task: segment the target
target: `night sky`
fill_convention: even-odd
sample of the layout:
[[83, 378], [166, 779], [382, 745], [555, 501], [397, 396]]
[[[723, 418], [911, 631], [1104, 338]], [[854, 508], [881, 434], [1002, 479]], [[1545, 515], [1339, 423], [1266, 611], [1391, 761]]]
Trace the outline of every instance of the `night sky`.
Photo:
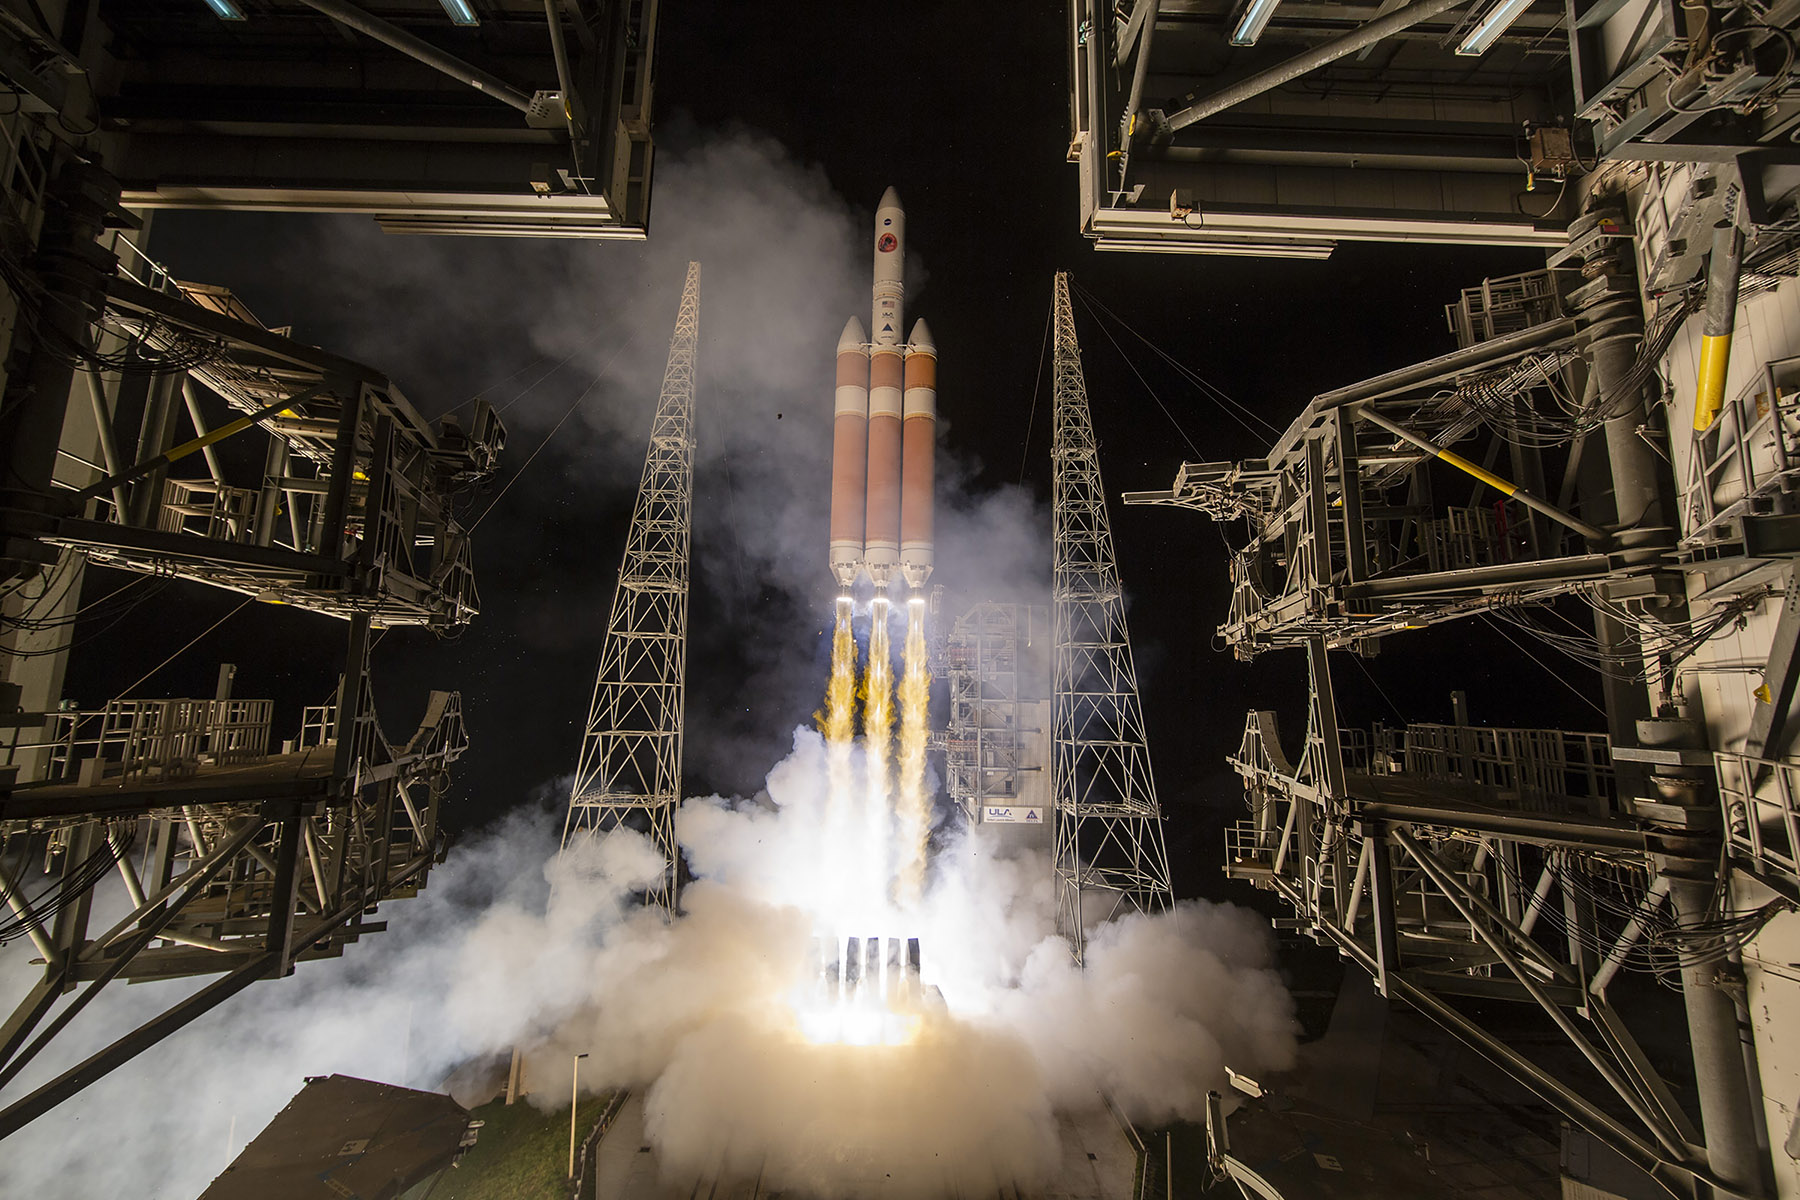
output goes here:
[[[656, 100], [658, 153], [670, 159], [722, 135], [770, 138], [853, 208], [862, 232], [884, 187], [896, 185], [908, 210], [909, 256], [926, 281], [908, 294], [908, 317], [927, 316], [940, 349], [942, 445], [975, 493], [1024, 484], [1048, 529], [1050, 398], [1044, 338], [1053, 271], [1062, 269], [1153, 343], [1279, 427], [1314, 393], [1454, 348], [1441, 309], [1464, 286], [1541, 264], [1534, 251], [1343, 245], [1328, 262], [1096, 254], [1078, 232], [1074, 167], [1064, 160], [1069, 135], [1063, 10], [1015, 4], [766, 5], [669, 0], [662, 7]], [[552, 780], [572, 770], [655, 388], [649, 380], [630, 428], [569, 433], [550, 444], [475, 536], [482, 616], [452, 645], [411, 629], [389, 633], [375, 655], [377, 694], [390, 737], [403, 742], [432, 685], [463, 691], [473, 746], [456, 771], [447, 824], [467, 831], [520, 804], [558, 799]], [[390, 259], [418, 253], [451, 275], [398, 278], [391, 293], [308, 258], [346, 219], [167, 213], [156, 218], [150, 249], [182, 277], [231, 285], [265, 321], [391, 372], [428, 418], [521, 368], [531, 368], [492, 394], [503, 400], [544, 369], [530, 335], [539, 322], [632, 307], [660, 361], [681, 279], [673, 272], [653, 291], [607, 292], [610, 265], [632, 252], [602, 243], [479, 243], [472, 239], [383, 239]], [[1242, 811], [1242, 793], [1222, 758], [1237, 745], [1247, 707], [1278, 708], [1290, 741], [1299, 737], [1306, 682], [1299, 654], [1272, 654], [1247, 667], [1214, 644], [1226, 608], [1225, 559], [1218, 528], [1194, 513], [1115, 506], [1112, 513], [1178, 892], [1236, 896], [1218, 872], [1218, 830]], [[823, 518], [817, 524], [818, 591], [695, 583], [686, 791], [751, 795], [823, 690], [822, 628], [830, 616]], [[1448, 719], [1451, 687], [1469, 689], [1477, 722], [1593, 726], [1594, 715], [1476, 621], [1396, 639], [1368, 668], [1387, 698], [1347, 656], [1333, 656], [1345, 724]], [[1137, 345], [1129, 364], [1078, 299], [1077, 311], [1108, 492], [1167, 487], [1182, 459], [1247, 458], [1268, 444]], [[292, 735], [299, 705], [328, 698], [342, 651], [342, 624], [305, 613], [254, 605], [154, 677], [148, 695], [210, 695], [217, 661], [239, 662], [239, 695], [277, 698], [276, 739]], [[239, 597], [177, 583], [108, 631], [81, 629], [68, 694], [94, 706], [241, 602]], [[728, 456], [700, 463], [694, 554], [728, 568], [764, 512]], [[817, 390], [759, 396], [733, 420], [829, 423], [831, 358], [842, 315], [791, 354], [817, 354]], [[513, 435], [494, 491], [517, 471], [585, 381], [576, 362], [508, 416]], [[580, 297], [496, 292], [485, 310], [483, 279], [546, 256], [578, 265], [593, 285]], [[703, 343], [699, 438], [730, 393], [732, 364], [706, 361]], [[851, 312], [867, 318], [867, 249], [859, 238], [849, 267], [866, 289]], [[652, 225], [679, 200], [663, 175], [653, 199]], [[89, 600], [123, 581], [116, 572], [93, 571]], [[783, 684], [746, 690], [762, 671], [780, 674]], [[1134, 375], [1134, 363], [1174, 417], [1166, 416]]]

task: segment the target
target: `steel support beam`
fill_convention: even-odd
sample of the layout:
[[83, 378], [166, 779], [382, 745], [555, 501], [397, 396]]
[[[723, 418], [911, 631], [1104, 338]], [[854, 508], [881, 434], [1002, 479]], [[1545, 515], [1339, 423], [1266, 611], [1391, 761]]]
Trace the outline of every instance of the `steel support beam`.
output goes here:
[[344, 0], [302, 0], [309, 6], [347, 27], [362, 33], [452, 78], [523, 112], [530, 112], [532, 97], [495, 76], [451, 55], [403, 29], [369, 14]]
[[1795, 569], [1791, 564], [1784, 575], [1783, 604], [1770, 644], [1761, 687], [1757, 691], [1757, 702], [1746, 738], [1744, 753], [1753, 758], [1779, 758], [1787, 751], [1789, 714], [1800, 686], [1800, 585]]
[[1682, 1162], [1688, 1153], [1678, 1131], [1671, 1127], [1665, 1117], [1646, 1101], [1603, 1052], [1593, 1046], [1561, 1006], [1544, 993], [1536, 977], [1490, 927], [1453, 876], [1407, 831], [1402, 829], [1395, 832], [1396, 839], [1463, 917], [1475, 934], [1495, 954], [1602, 1078], [1644, 1123], [1673, 1162]]
[[1249, 76], [1169, 116], [1168, 123], [1173, 130], [1178, 131], [1337, 60], [1456, 7], [1465, 0], [1417, 0], [1413, 4], [1371, 21], [1345, 34], [1322, 43], [1280, 64]]
[[1589, 540], [1604, 543], [1612, 540], [1609, 533], [1562, 510], [1474, 463], [1386, 418], [1371, 406], [1365, 404], [1351, 411], [1357, 419], [1367, 421], [1391, 433], [1396, 437], [1436, 457], [1507, 496], [1581, 534]]

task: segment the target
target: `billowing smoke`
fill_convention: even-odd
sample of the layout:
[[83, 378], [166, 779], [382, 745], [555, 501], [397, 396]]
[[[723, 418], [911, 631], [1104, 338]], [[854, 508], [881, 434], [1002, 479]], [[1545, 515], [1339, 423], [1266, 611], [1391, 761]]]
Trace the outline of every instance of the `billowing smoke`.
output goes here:
[[[1263, 925], [1243, 910], [1192, 902], [1161, 918], [1130, 917], [1097, 930], [1082, 973], [1055, 932], [1049, 865], [1043, 853], [1008, 848], [1004, 830], [963, 830], [939, 856], [918, 923], [926, 980], [947, 1002], [906, 1044], [869, 1046], [810, 1041], [797, 1028], [792, 1002], [805, 977], [823, 895], [810, 894], [825, 794], [824, 744], [804, 729], [760, 796], [746, 800], [690, 799], [680, 813], [684, 850], [696, 874], [672, 925], [631, 900], [660, 868], [644, 840], [628, 830], [555, 856], [555, 814], [547, 807], [518, 815], [456, 850], [421, 898], [392, 907], [390, 932], [354, 948], [345, 959], [303, 965], [291, 981], [258, 985], [41, 1120], [0, 1155], [0, 1190], [9, 1195], [100, 1194], [195, 1196], [309, 1075], [338, 1072], [438, 1088], [465, 1065], [525, 1049], [533, 1102], [562, 1104], [571, 1054], [584, 1053], [583, 1086], [646, 1089], [647, 1136], [676, 1180], [741, 1172], [794, 1192], [829, 1195], [891, 1175], [886, 1194], [923, 1196], [1042, 1179], [1057, 1163], [1056, 1112], [1091, 1109], [1103, 1089], [1135, 1120], [1198, 1118], [1226, 1063], [1251, 1072], [1290, 1065], [1295, 1025]], [[84, 1019], [101, 1029], [141, 1016], [187, 985], [147, 985], [107, 994]], [[7, 948], [8, 986], [24, 982], [27, 955]], [[83, 1130], [106, 1130], [108, 1154], [83, 1153]], [[93, 1046], [62, 1044], [37, 1077]]]
[[[524, 394], [509, 412], [517, 461], [544, 436], [592, 375], [608, 367], [580, 415], [477, 535], [485, 594], [538, 579], [515, 603], [517, 649], [480, 682], [490, 713], [540, 689], [545, 661], [591, 643], [611, 588], [612, 547], [584, 582], [541, 581], [538, 564], [574, 510], [635, 483], [684, 261], [704, 261], [699, 475], [713, 502], [697, 506], [695, 585], [742, 617], [731, 629], [695, 630], [689, 677], [707, 673], [713, 638], [728, 636], [748, 673], [710, 694], [690, 683], [688, 766], [767, 780], [749, 799], [689, 799], [678, 822], [694, 880], [670, 926], [632, 900], [659, 865], [636, 835], [622, 834], [555, 855], [567, 780], [455, 849], [420, 897], [383, 908], [391, 929], [279, 982], [258, 984], [10, 1139], [0, 1157], [0, 1195], [195, 1196], [310, 1076], [338, 1072], [425, 1088], [465, 1082], [516, 1047], [526, 1051], [535, 1100], [558, 1103], [578, 1052], [586, 1088], [629, 1086], [645, 1094], [649, 1137], [676, 1177], [759, 1172], [771, 1187], [830, 1196], [881, 1179], [892, 1196], [1041, 1180], [1057, 1163], [1057, 1113], [1094, 1106], [1102, 1088], [1136, 1119], [1196, 1118], [1227, 1064], [1255, 1072], [1289, 1064], [1295, 1028], [1262, 922], [1232, 907], [1190, 903], [1163, 917], [1125, 919], [1094, 933], [1083, 974], [1056, 935], [1050, 863], [991, 827], [939, 831], [923, 901], [908, 917], [923, 949], [923, 980], [944, 998], [902, 1044], [861, 1046], [809, 1039], [794, 1017], [830, 896], [820, 888], [827, 773], [823, 740], [806, 728], [772, 745], [819, 703], [832, 590], [824, 565], [829, 383], [836, 331], [868, 305], [864, 216], [768, 140], [736, 134], [660, 157], [655, 239], [645, 247], [553, 247], [383, 238], [364, 222], [331, 221], [274, 256], [307, 265], [293, 279], [329, 282], [336, 313], [303, 336], [382, 365], [417, 394], [464, 395], [451, 381], [497, 378], [520, 363], [520, 345], [582, 369]], [[1047, 514], [1021, 489], [970, 490], [973, 465], [951, 459], [940, 469], [939, 576], [971, 600], [1045, 601], [1049, 558]], [[205, 980], [110, 988], [8, 1093], [48, 1078]], [[36, 977], [29, 942], [0, 948], [0, 986], [10, 1000]], [[909, 309], [931, 314], [921, 275], [909, 290]], [[944, 410], [954, 423], [956, 386], [946, 383]], [[541, 778], [561, 763], [525, 767]]]

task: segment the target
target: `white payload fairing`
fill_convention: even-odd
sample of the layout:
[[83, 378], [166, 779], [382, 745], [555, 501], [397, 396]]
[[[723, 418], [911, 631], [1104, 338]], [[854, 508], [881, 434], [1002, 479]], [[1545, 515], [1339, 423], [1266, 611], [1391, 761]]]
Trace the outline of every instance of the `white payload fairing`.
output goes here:
[[923, 319], [903, 343], [905, 215], [894, 189], [886, 190], [876, 213], [873, 264], [873, 308], [868, 340], [855, 317], [845, 325], [837, 349], [830, 541], [830, 569], [846, 593], [865, 569], [878, 590], [886, 592], [897, 570], [912, 591], [922, 590], [933, 569], [933, 504], [936, 398], [936, 349]]

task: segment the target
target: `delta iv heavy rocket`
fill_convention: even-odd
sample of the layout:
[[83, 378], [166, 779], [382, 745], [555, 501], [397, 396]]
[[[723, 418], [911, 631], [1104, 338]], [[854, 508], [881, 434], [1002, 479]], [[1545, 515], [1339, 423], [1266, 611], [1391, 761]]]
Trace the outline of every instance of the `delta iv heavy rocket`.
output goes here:
[[905, 216], [895, 191], [889, 187], [879, 203], [875, 222], [872, 320], [869, 339], [854, 316], [845, 325], [837, 349], [830, 541], [830, 569], [846, 594], [865, 569], [880, 595], [887, 593], [897, 569], [914, 595], [921, 592], [933, 569], [933, 504], [936, 404], [936, 350], [926, 323], [919, 319], [903, 344]]

